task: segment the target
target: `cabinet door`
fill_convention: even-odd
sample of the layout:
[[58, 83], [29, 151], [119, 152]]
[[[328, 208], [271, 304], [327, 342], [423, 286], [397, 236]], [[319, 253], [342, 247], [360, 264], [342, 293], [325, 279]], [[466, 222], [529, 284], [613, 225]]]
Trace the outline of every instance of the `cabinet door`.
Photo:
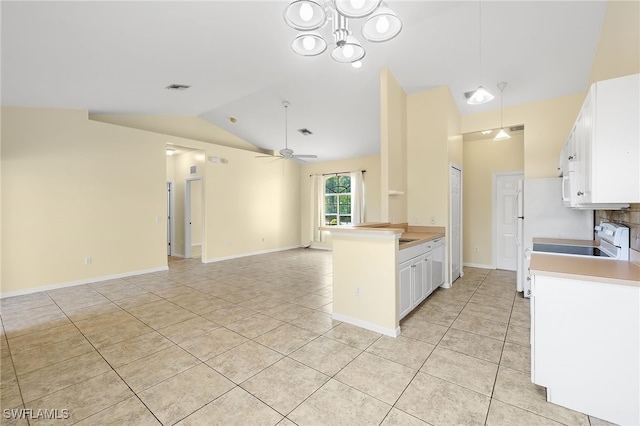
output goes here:
[[425, 255], [420, 255], [412, 260], [412, 266], [411, 264], [412, 274], [412, 306], [414, 307], [422, 301], [426, 295], [426, 292], [428, 292], [428, 287], [425, 286], [426, 282], [425, 281], [426, 276], [427, 276], [425, 268]]
[[423, 284], [423, 298], [425, 298], [434, 290], [433, 283], [433, 251], [426, 253], [422, 262], [423, 266], [423, 278], [422, 276]]
[[412, 308], [412, 271], [413, 269], [411, 260], [403, 262], [399, 266], [399, 295], [398, 299], [399, 307], [398, 305], [399, 319], [402, 318], [410, 312]]
[[436, 289], [444, 283], [444, 241], [436, 243], [436, 244], [433, 250], [433, 258], [431, 268], [431, 287], [432, 291]]

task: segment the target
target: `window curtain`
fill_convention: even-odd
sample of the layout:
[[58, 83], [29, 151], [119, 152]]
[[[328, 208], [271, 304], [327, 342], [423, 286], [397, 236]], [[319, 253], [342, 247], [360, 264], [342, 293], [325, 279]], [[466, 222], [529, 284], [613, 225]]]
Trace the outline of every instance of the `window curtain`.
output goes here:
[[310, 177], [310, 210], [309, 208], [310, 216], [310, 228], [309, 230], [311, 243], [316, 242], [323, 242], [323, 232], [321, 232], [319, 228], [323, 226], [324, 204], [324, 178], [320, 175], [314, 175]]
[[364, 188], [363, 171], [355, 171], [350, 173], [351, 183], [351, 201], [352, 223], [355, 224], [364, 223]]

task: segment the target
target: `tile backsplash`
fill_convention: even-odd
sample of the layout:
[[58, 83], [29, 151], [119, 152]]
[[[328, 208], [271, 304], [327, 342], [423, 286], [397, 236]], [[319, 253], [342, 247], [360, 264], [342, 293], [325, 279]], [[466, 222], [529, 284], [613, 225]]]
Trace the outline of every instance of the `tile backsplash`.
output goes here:
[[616, 223], [628, 226], [630, 229], [630, 247], [636, 251], [640, 251], [640, 204], [631, 204], [630, 209], [620, 210], [597, 210], [595, 214], [595, 220], [596, 224], [605, 221]]

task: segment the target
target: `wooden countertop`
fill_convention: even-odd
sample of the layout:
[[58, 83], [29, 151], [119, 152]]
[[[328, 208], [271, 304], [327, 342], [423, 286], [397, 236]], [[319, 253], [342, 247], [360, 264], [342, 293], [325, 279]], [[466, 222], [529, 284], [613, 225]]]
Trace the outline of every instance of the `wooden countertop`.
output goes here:
[[536, 274], [555, 277], [629, 286], [640, 287], [640, 267], [629, 261], [614, 260], [605, 258], [572, 256], [553, 254], [539, 253], [535, 252], [531, 254], [530, 267], [530, 271], [532, 275]]
[[393, 236], [400, 238], [414, 239], [417, 240], [398, 245], [401, 250], [410, 247], [445, 236], [444, 227], [416, 226], [410, 226], [406, 223], [394, 224], [382, 222], [373, 222], [354, 225], [338, 226], [330, 226], [320, 227], [321, 230], [330, 232], [338, 235], [342, 234], [381, 235], [386, 235], [390, 238]]

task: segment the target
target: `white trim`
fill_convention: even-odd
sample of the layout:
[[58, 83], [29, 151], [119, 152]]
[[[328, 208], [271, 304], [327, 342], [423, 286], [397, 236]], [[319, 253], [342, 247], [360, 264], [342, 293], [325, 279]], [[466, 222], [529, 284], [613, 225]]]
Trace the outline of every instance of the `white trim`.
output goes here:
[[277, 252], [290, 250], [300, 248], [304, 246], [298, 245], [296, 246], [292, 246], [274, 249], [265, 250], [253, 252], [244, 253], [240, 254], [209, 259], [202, 259], [202, 263], [212, 263], [222, 261], [235, 259], [257, 255]]
[[460, 239], [459, 243], [460, 255], [460, 279], [464, 276], [463, 268], [464, 264], [463, 259], [463, 248], [464, 243], [463, 234], [464, 211], [463, 198], [464, 185], [463, 184], [463, 167], [457, 163], [449, 162], [448, 185], [449, 213], [447, 234], [448, 246], [448, 250], [446, 250], [448, 267], [448, 277], [445, 277], [445, 283], [449, 285], [444, 288], [451, 288], [453, 283], [452, 272], [452, 255], [453, 251], [452, 232], [452, 208], [451, 185], [451, 172], [453, 168], [460, 172]]
[[465, 266], [484, 269], [490, 269], [492, 270], [497, 269], [492, 265], [480, 264], [472, 263], [468, 263], [466, 262], [462, 265]]
[[69, 287], [93, 283], [134, 276], [157, 272], [166, 271], [169, 269], [167, 265], [162, 267], [154, 268], [104, 276], [74, 281], [43, 286], [22, 290], [5, 293], [0, 293], [0, 299], [4, 298], [29, 294], [44, 291], [52, 290]]
[[191, 175], [191, 177], [185, 178], [185, 195], [184, 199], [185, 203], [185, 207], [184, 212], [185, 212], [184, 221], [185, 230], [184, 235], [184, 244], [185, 258], [191, 258], [192, 254], [190, 248], [196, 246], [191, 243], [191, 220], [193, 212], [191, 210], [191, 200], [192, 194], [191, 183], [198, 181], [201, 181], [200, 196], [200, 201], [201, 205], [200, 212], [195, 212], [196, 214], [200, 213], [201, 234], [200, 236], [202, 248], [200, 258], [204, 257], [205, 225], [205, 213], [204, 215], [205, 202], [204, 179], [200, 176]]
[[399, 326], [394, 329], [392, 329], [375, 324], [355, 318], [350, 317], [342, 314], [332, 313], [332, 319], [346, 323], [366, 329], [372, 331], [386, 335], [394, 338], [400, 336], [401, 330]]
[[313, 249], [329, 251], [332, 251], [332, 247], [330, 247], [318, 245], [312, 243], [309, 247], [309, 248]]
[[175, 184], [173, 180], [168, 180], [167, 183], [168, 186], [167, 190], [169, 193], [168, 198], [171, 200], [169, 201], [170, 207], [170, 211], [166, 211], [169, 218], [170, 234], [168, 236], [171, 244], [170, 248], [170, 252], [169, 256], [176, 256], [175, 251], [176, 246], [175, 241], [176, 240], [175, 235]]

